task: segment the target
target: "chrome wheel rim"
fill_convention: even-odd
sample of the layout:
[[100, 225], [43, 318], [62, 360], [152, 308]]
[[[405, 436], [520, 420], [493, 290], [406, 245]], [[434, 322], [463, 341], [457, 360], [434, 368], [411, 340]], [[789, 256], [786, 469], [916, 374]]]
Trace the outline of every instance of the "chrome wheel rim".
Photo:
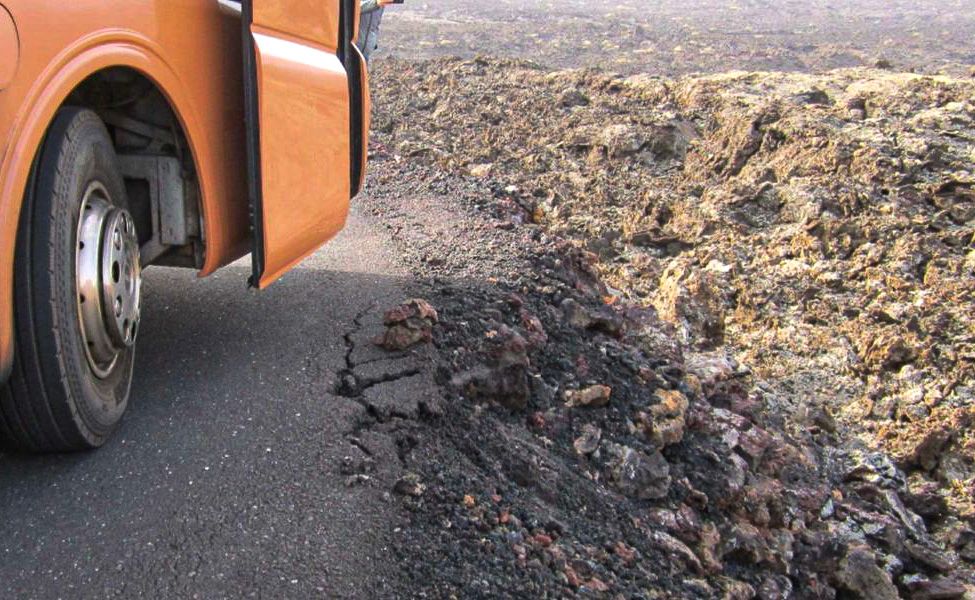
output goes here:
[[141, 312], [141, 270], [139, 260], [139, 245], [133, 220], [127, 211], [113, 205], [105, 186], [96, 181], [88, 186], [81, 204], [78, 225], [76, 251], [76, 270], [77, 304], [83, 344], [87, 360], [94, 374], [100, 378], [107, 378], [117, 365], [121, 354], [135, 343]]

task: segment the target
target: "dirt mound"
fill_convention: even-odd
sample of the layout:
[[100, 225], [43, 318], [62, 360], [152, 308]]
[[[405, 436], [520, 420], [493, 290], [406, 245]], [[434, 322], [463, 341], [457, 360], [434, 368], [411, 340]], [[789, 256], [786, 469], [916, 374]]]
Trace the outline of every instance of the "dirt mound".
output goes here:
[[[749, 73], [671, 80], [641, 76], [621, 78], [585, 71], [547, 72], [522, 63], [479, 59], [383, 64], [377, 70], [376, 158], [387, 166], [424, 164], [482, 181], [492, 200], [456, 198], [450, 210], [487, 210], [499, 224], [466, 230], [492, 248], [515, 247], [526, 263], [496, 265], [495, 286], [465, 285], [462, 302], [442, 309], [441, 347], [460, 349], [442, 378], [458, 396], [456, 419], [477, 436], [455, 440], [445, 461], [459, 453], [497, 490], [467, 497], [442, 470], [441, 517], [474, 528], [466, 539], [523, 566], [537, 562], [575, 591], [664, 589], [691, 596], [831, 597], [835, 590], [886, 597], [936, 592], [937, 573], [951, 573], [975, 558], [975, 439], [972, 432], [975, 355], [975, 176], [975, 82], [853, 68], [817, 76]], [[424, 268], [458, 275], [441, 238], [458, 235], [423, 222]], [[664, 557], [670, 571], [634, 574], [624, 568], [633, 549], [643, 558]], [[510, 497], [526, 504], [521, 515], [554, 513], [554, 524], [503, 521]], [[528, 416], [472, 408], [503, 405]]]

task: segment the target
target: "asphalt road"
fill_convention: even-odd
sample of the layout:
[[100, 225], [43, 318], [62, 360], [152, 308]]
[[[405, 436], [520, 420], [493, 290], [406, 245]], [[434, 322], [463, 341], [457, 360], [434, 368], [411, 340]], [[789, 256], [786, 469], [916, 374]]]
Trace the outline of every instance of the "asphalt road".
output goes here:
[[[219, 597], [379, 597], [393, 595], [397, 576], [387, 548], [398, 522], [398, 507], [386, 490], [396, 475], [396, 445], [379, 443], [368, 449], [381, 467], [368, 484], [349, 487], [339, 469], [343, 458], [356, 449], [347, 440], [370, 420], [360, 401], [330, 393], [349, 353], [345, 336], [364, 325], [357, 338], [366, 340], [382, 309], [402, 299], [409, 280], [379, 228], [354, 213], [345, 233], [268, 291], [257, 293], [244, 288], [250, 262], [242, 261], [202, 281], [189, 271], [156, 268], [147, 271], [145, 308], [130, 409], [116, 436], [103, 450], [83, 454], [45, 457], [0, 456], [0, 598]], [[365, 361], [376, 350], [359, 346]]]

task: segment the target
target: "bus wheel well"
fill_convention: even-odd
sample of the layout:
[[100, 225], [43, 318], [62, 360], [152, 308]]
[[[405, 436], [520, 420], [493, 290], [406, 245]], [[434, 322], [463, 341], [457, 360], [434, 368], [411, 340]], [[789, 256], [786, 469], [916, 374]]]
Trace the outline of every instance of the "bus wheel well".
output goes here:
[[200, 185], [187, 136], [174, 109], [165, 95], [155, 82], [137, 70], [125, 67], [112, 67], [92, 74], [74, 89], [66, 100], [65, 105], [85, 107], [95, 111], [106, 125], [113, 141], [126, 187], [131, 213], [137, 225], [142, 263], [201, 268], [204, 256]]

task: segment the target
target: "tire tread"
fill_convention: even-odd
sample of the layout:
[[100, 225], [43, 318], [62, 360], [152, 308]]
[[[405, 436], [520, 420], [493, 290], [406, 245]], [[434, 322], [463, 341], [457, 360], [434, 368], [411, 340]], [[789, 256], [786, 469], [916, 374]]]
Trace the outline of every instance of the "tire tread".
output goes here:
[[[10, 379], [0, 387], [0, 444], [12, 449], [33, 452], [61, 452], [97, 447], [108, 437], [86, 430], [77, 406], [67, 398], [82, 387], [64, 354], [66, 343], [61, 338], [63, 329], [73, 327], [73, 323], [59, 323], [59, 309], [55, 293], [37, 294], [36, 281], [52, 282], [51, 289], [57, 289], [72, 272], [58, 263], [59, 235], [48, 235], [45, 241], [31, 239], [33, 230], [52, 231], [56, 227], [66, 227], [72, 221], [58, 218], [58, 202], [37, 202], [39, 188], [48, 187], [53, 198], [66, 194], [69, 186], [66, 168], [74, 163], [78, 154], [84, 150], [82, 129], [94, 126], [103, 127], [98, 116], [89, 110], [69, 106], [60, 110], [53, 120], [35, 165], [35, 171], [48, 166], [45, 174], [32, 173], [18, 229], [17, 252], [15, 259], [15, 360]], [[47, 308], [37, 309], [42, 297], [47, 299]], [[48, 332], [47, 338], [37, 334]]]

